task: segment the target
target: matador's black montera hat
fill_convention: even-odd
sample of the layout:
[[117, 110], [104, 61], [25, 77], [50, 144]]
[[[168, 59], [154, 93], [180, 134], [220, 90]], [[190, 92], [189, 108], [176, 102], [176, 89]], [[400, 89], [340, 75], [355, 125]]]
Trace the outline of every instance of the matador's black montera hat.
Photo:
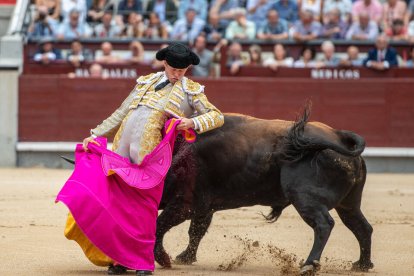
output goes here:
[[200, 61], [199, 57], [187, 46], [181, 43], [172, 43], [167, 47], [160, 50], [156, 53], [156, 59], [161, 61], [162, 60], [166, 60], [167, 63], [172, 67], [180, 69], [186, 68], [190, 65], [198, 65]]

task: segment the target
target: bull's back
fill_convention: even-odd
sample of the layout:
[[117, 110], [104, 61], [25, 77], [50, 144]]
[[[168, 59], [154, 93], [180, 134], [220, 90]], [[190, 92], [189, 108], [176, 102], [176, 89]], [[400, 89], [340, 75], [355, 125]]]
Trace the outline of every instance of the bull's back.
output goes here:
[[276, 120], [264, 120], [242, 115], [226, 115], [224, 125], [220, 128], [198, 136], [198, 140], [193, 146], [194, 153], [197, 158], [199, 172], [197, 182], [199, 193], [212, 193], [218, 209], [224, 209], [257, 204], [270, 205], [280, 194], [279, 176], [280, 170], [274, 157], [275, 149], [280, 139], [286, 132], [291, 122]]
[[225, 122], [223, 126], [217, 129], [199, 135], [194, 146], [194, 152], [198, 160], [215, 169], [222, 167], [230, 171], [227, 173], [238, 173], [249, 164], [249, 161], [256, 160], [263, 164], [264, 158], [269, 156], [274, 150], [281, 137], [285, 134], [288, 129], [289, 122], [277, 120], [263, 120], [248, 116], [235, 114], [225, 115]]

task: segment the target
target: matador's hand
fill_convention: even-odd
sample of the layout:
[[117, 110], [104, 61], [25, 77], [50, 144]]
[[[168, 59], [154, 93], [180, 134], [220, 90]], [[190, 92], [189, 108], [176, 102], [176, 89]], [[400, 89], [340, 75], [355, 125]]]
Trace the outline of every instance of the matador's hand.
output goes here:
[[176, 129], [179, 130], [187, 130], [191, 128], [194, 128], [195, 126], [194, 121], [191, 119], [185, 118], [181, 118], [181, 122], [177, 125]]
[[88, 151], [87, 145], [90, 143], [96, 144], [96, 145], [100, 146], [100, 145], [96, 140], [95, 142], [94, 137], [91, 136], [86, 138], [83, 141], [83, 149], [86, 151]]

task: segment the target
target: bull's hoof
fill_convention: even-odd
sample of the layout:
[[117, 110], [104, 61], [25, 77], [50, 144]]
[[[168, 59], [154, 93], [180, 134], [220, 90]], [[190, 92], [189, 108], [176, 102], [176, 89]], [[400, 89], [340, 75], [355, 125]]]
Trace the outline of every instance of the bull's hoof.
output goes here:
[[366, 272], [374, 267], [374, 264], [370, 261], [366, 261], [364, 262], [360, 260], [358, 261], [357, 261], [352, 264], [352, 268], [350, 268], [354, 271], [357, 271]]
[[146, 270], [137, 270], [136, 272], [136, 276], [140, 276], [153, 275], [152, 271]]
[[195, 262], [197, 261], [195, 256], [192, 254], [188, 253], [188, 251], [183, 251], [182, 253], [178, 255], [174, 261], [175, 264], [184, 265], [190, 265]]
[[155, 260], [158, 264], [164, 268], [170, 268], [172, 267], [171, 263], [171, 259], [169, 255], [165, 252], [161, 252], [163, 253], [156, 253], [155, 256]]
[[314, 260], [312, 264], [308, 264], [301, 267], [300, 271], [300, 275], [303, 276], [312, 276], [316, 275], [316, 271], [320, 270], [320, 262], [316, 260]]

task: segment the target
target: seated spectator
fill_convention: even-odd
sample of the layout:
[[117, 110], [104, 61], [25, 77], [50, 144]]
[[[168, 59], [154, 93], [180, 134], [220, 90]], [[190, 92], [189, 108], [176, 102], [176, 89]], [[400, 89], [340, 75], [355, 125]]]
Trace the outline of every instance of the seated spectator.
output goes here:
[[66, 58], [68, 62], [70, 62], [74, 67], [78, 67], [85, 61], [93, 60], [92, 59], [92, 54], [88, 50], [83, 48], [83, 46], [79, 40], [73, 40], [71, 44], [71, 49], [68, 53]]
[[168, 33], [167, 28], [164, 23], [161, 22], [159, 17], [157, 13], [153, 12], [151, 12], [149, 16], [149, 19], [146, 24], [143, 35], [144, 38], [153, 39], [167, 39], [168, 37]]
[[123, 0], [119, 2], [118, 9], [118, 13], [122, 15], [123, 15], [124, 21], [125, 23], [131, 13], [136, 13], [142, 15], [143, 13], [143, 5], [141, 0]]
[[93, 25], [95, 25], [101, 22], [101, 19], [104, 14], [104, 9], [107, 3], [107, 0], [92, 0], [90, 5], [88, 8], [86, 20], [89, 23]]
[[60, 21], [61, 19], [61, 0], [36, 0], [35, 3], [37, 9], [39, 9], [39, 7], [44, 6], [46, 7], [46, 13], [48, 16], [49, 17], [57, 21]]
[[111, 11], [106, 11], [102, 17], [102, 23], [99, 24], [94, 27], [94, 33], [95, 37], [104, 38], [111, 38], [119, 36], [122, 30], [122, 28], [117, 24], [116, 20], [113, 20], [112, 13]]
[[317, 67], [318, 63], [314, 60], [316, 55], [316, 52], [314, 48], [306, 46], [301, 51], [301, 55], [300, 59], [294, 62], [293, 67], [298, 68], [313, 68]]
[[369, 15], [366, 13], [360, 13], [359, 16], [359, 21], [353, 23], [347, 32], [345, 36], [347, 40], [375, 40], [378, 35], [378, 26], [376, 22], [371, 20], [370, 19]]
[[376, 47], [368, 52], [368, 57], [364, 60], [364, 64], [366, 67], [381, 71], [388, 69], [392, 67], [398, 66], [397, 51], [393, 48], [388, 46], [388, 38], [384, 35], [380, 35], [376, 40]]
[[322, 57], [318, 60], [320, 66], [327, 67], [336, 67], [340, 64], [340, 60], [339, 58], [335, 56], [335, 48], [334, 44], [331, 41], [327, 40], [329, 41], [324, 41], [321, 46], [322, 53]]
[[98, 57], [96, 57], [96, 61], [100, 63], [109, 64], [113, 63], [117, 63], [121, 61], [119, 57], [115, 56], [112, 52], [113, 48], [112, 44], [109, 42], [103, 42], [101, 45], [101, 49], [102, 55]]
[[221, 25], [225, 28], [227, 28], [231, 21], [234, 20], [235, 16], [234, 11], [238, 9], [239, 5], [238, 0], [212, 0], [211, 5], [210, 11], [210, 15], [213, 14], [219, 17], [220, 21], [220, 25]]
[[207, 40], [218, 41], [223, 38], [225, 33], [225, 29], [223, 25], [220, 24], [219, 16], [216, 14], [210, 14], [209, 16], [209, 20], [208, 24], [206, 24], [202, 32], [206, 35], [207, 39]]
[[174, 24], [177, 18], [177, 8], [174, 2], [174, 0], [149, 0], [147, 6], [146, 13], [149, 14], [155, 12], [162, 24], [168, 23], [170, 25]]
[[404, 23], [407, 24], [414, 18], [414, 0], [410, 0], [412, 1], [407, 1], [408, 5], [406, 16], [405, 20], [404, 18]]
[[144, 54], [145, 52], [144, 47], [141, 42], [137, 41], [132, 41], [129, 46], [129, 48], [130, 52], [128, 54], [125, 59], [127, 61], [131, 63], [141, 64], [145, 64]]
[[234, 11], [235, 15], [235, 20], [234, 20], [230, 23], [226, 29], [226, 39], [231, 40], [235, 39], [244, 40], [250, 40], [254, 39], [256, 34], [256, 30], [254, 22], [247, 20], [246, 15], [246, 10], [241, 8]]
[[128, 20], [122, 32], [121, 36], [125, 37], [134, 38], [141, 38], [144, 36], [145, 28], [145, 24], [144, 24], [142, 15], [135, 12], [131, 12], [128, 16]]
[[391, 28], [385, 30], [385, 34], [392, 40], [395, 41], [402, 40], [406, 40], [407, 38], [407, 31], [405, 27], [404, 28], [404, 24], [403, 20], [399, 19], [394, 19], [396, 20], [393, 20]]
[[49, 37], [45, 37], [40, 40], [39, 44], [39, 48], [37, 52], [35, 53], [34, 57], [34, 61], [44, 64], [48, 64], [56, 60], [58, 60], [62, 58], [60, 49], [54, 48], [53, 42], [53, 38]]
[[89, 68], [89, 76], [93, 78], [107, 78], [108, 76], [103, 72], [103, 68], [100, 64], [96, 63], [93, 63]]
[[213, 74], [213, 52], [207, 49], [206, 46], [207, 45], [205, 36], [200, 35], [195, 39], [194, 44], [193, 51], [197, 54], [200, 59], [200, 63], [196, 66], [192, 66], [192, 75], [194, 76], [205, 77], [212, 76]]
[[[161, 59], [161, 61], [157, 59], [156, 58], [154, 54], [154, 57], [151, 62], [151, 66], [152, 68], [157, 70], [159, 69], [163, 69], [164, 67], [164, 63]], [[169, 46], [168, 44], [164, 43], [165, 44], [161, 44], [159, 50], [163, 49]]]
[[262, 50], [260, 46], [256, 44], [254, 44], [250, 46], [248, 51], [249, 57], [249, 63], [248, 65], [262, 66]]
[[196, 13], [196, 17], [204, 21], [204, 23], [207, 19], [208, 4], [206, 0], [180, 0], [178, 11], [178, 20], [182, 19], [186, 17], [186, 11], [189, 9], [193, 9]]
[[[221, 63], [222, 58], [224, 58], [222, 55], [222, 49], [228, 46], [229, 41], [223, 38], [216, 44], [213, 50], [214, 55], [213, 58], [213, 62], [216, 63]], [[228, 53], [228, 51], [227, 50], [226, 57]]]
[[315, 21], [321, 21], [321, 14], [322, 4], [323, 0], [298, 0], [299, 10], [300, 12], [305, 11], [307, 10], [312, 12]]
[[69, 17], [69, 21], [65, 21], [60, 24], [58, 31], [57, 38], [60, 39], [67, 39], [69, 40], [90, 37], [92, 33], [92, 31], [88, 24], [79, 20], [80, 13], [76, 10], [72, 10], [70, 13]]
[[292, 24], [298, 20], [299, 18], [299, 12], [298, 7], [295, 0], [278, 0], [272, 5], [271, 9], [273, 9], [277, 11], [279, 15], [280, 18], [285, 20]]
[[294, 39], [299, 42], [303, 42], [313, 40], [320, 36], [321, 30], [321, 24], [318, 22], [314, 20], [314, 17], [312, 11], [307, 10], [301, 12], [300, 19], [295, 23], [291, 29], [292, 37]]
[[68, 21], [71, 13], [74, 10], [78, 11], [79, 15], [78, 16], [79, 20], [82, 24], [86, 21], [87, 9], [86, 0], [61, 0], [61, 13], [63, 22]]
[[276, 44], [273, 49], [273, 57], [267, 59], [263, 61], [263, 66], [271, 69], [274, 71], [276, 71], [278, 67], [292, 67], [294, 62], [293, 58], [292, 57], [288, 57], [287, 52], [285, 48], [282, 44]]
[[233, 76], [239, 72], [240, 68], [246, 64], [242, 57], [242, 48], [241, 44], [237, 42], [233, 42], [229, 47], [229, 49], [227, 55], [227, 61], [226, 63], [227, 67], [230, 67], [230, 72]]
[[414, 68], [414, 46], [412, 48], [411, 46], [410, 55], [409, 59], [405, 62], [405, 67], [410, 68]]
[[409, 21], [407, 32], [407, 39], [412, 43], [414, 43], [414, 15], [413, 15], [410, 22]]
[[257, 29], [263, 27], [263, 26], [266, 21], [268, 12], [270, 9], [273, 3], [273, 1], [269, 0], [247, 0], [247, 6], [246, 4], [247, 14], [247, 19], [255, 23]]
[[288, 26], [287, 21], [283, 20], [285, 19], [280, 19], [277, 11], [275, 10], [269, 10], [267, 16], [267, 21], [265, 25], [261, 28], [259, 30], [257, 34], [257, 38], [259, 39], [266, 40], [280, 40], [287, 39], [288, 37]]
[[381, 4], [378, 0], [358, 0], [353, 3], [352, 12], [353, 18], [353, 22], [358, 22], [358, 20], [361, 14], [367, 14], [371, 20], [375, 21], [375, 23], [379, 26], [381, 26], [381, 22], [383, 15], [383, 8]]
[[47, 15], [47, 7], [45, 6], [38, 6], [37, 9], [37, 13], [35, 17], [35, 18], [31, 24], [28, 29], [28, 34], [30, 38], [52, 37], [56, 35], [56, 30], [58, 26], [58, 21]]
[[68, 78], [78, 78], [76, 77], [83, 78], [98, 78], [107, 79], [109, 76], [108, 71], [103, 69], [102, 65], [101, 65], [97, 63], [92, 63], [88, 69], [89, 70], [77, 70], [73, 72], [68, 73]]
[[349, 46], [347, 49], [347, 57], [343, 59], [340, 61], [340, 65], [346, 67], [361, 67], [363, 64], [363, 59], [359, 58], [359, 49], [355, 46]]
[[351, 23], [352, 19], [351, 15], [352, 9], [352, 1], [350, 0], [324, 0], [323, 5], [323, 13], [324, 19], [323, 17], [323, 22], [326, 23], [328, 18], [326, 18], [326, 14], [327, 15], [334, 9], [339, 11], [341, 20], [345, 23], [349, 25]]
[[202, 19], [196, 17], [196, 11], [191, 8], [187, 10], [185, 18], [177, 20], [174, 25], [173, 29], [171, 33], [171, 37], [172, 39], [188, 41], [193, 41], [200, 34], [204, 27], [205, 23]]
[[340, 12], [338, 9], [333, 9], [328, 13], [327, 17], [327, 21], [322, 27], [321, 36], [322, 38], [337, 39], [345, 39], [346, 32], [348, 28], [348, 25], [341, 19]]
[[384, 3], [383, 8], [383, 16], [382, 20], [383, 24], [383, 29], [386, 29], [391, 28], [393, 21], [394, 20], [398, 19], [402, 21], [406, 20], [407, 9], [407, 5], [405, 1], [401, 0], [388, 0]]

